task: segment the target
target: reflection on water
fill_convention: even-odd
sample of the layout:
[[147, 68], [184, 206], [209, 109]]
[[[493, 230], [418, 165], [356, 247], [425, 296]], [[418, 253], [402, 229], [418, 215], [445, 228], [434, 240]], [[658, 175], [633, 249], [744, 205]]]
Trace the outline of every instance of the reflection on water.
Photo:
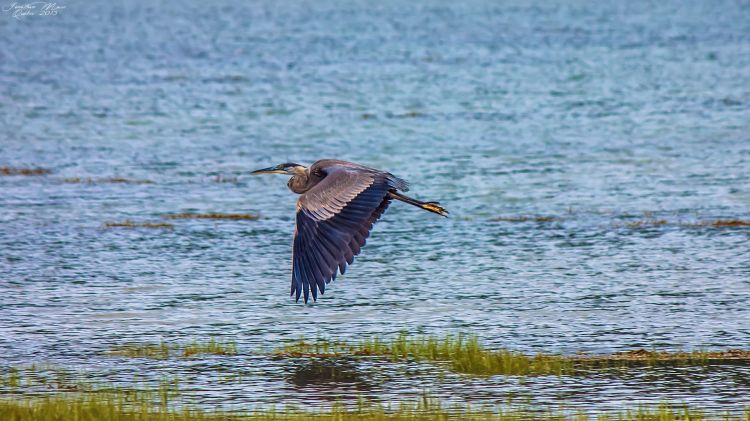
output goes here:
[[[61, 16], [17, 21], [0, 14], [0, 90], [0, 363], [4, 368], [43, 361], [92, 372], [91, 376], [125, 384], [140, 376], [179, 375], [198, 404], [248, 406], [283, 401], [312, 403], [362, 392], [372, 399], [417, 396], [427, 390], [445, 399], [503, 400], [520, 396], [550, 405], [564, 401], [595, 409], [622, 407], [636, 399], [684, 401], [707, 406], [740, 405], [748, 391], [746, 367], [642, 369], [620, 377], [470, 378], [443, 372], [431, 365], [362, 361], [342, 362], [280, 361], [258, 355], [152, 361], [114, 359], [105, 352], [125, 343], [182, 343], [213, 337], [236, 341], [239, 349], [252, 350], [302, 336], [356, 339], [370, 335], [476, 333], [487, 346], [530, 352], [605, 353], [633, 349], [747, 348], [750, 337], [750, 229], [739, 221], [750, 220], [750, 62], [748, 58], [750, 10], [740, 3], [675, 2], [492, 4], [476, 0], [458, 5], [325, 1], [306, 4], [227, 4], [218, 10], [190, 0], [178, 8], [134, 2], [90, 6], [71, 0]], [[287, 297], [295, 198], [286, 190], [284, 177], [250, 178], [248, 171], [288, 160], [306, 163], [325, 157], [346, 159], [388, 170], [412, 182], [415, 197], [440, 201], [453, 215], [446, 220], [396, 204], [390, 207], [354, 265], [313, 305], [296, 305]], [[106, 222], [173, 225], [172, 229], [105, 229]], [[246, 218], [197, 218], [193, 215], [253, 215]], [[165, 221], [165, 215], [191, 215]]]
[[358, 390], [368, 388], [363, 374], [358, 371], [356, 364], [345, 359], [335, 358], [310, 358], [307, 359], [289, 362], [293, 365], [293, 373], [287, 378], [291, 383], [302, 388], [307, 386], [324, 387], [331, 385], [347, 384], [356, 386]]

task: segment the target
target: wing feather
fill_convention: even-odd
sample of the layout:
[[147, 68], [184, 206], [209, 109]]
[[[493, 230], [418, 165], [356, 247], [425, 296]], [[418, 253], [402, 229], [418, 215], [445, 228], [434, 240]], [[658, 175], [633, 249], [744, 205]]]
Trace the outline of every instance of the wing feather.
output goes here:
[[402, 190], [407, 187], [406, 182], [388, 173], [383, 173], [364, 167], [335, 164], [342, 161], [327, 161], [331, 163], [325, 166], [326, 176], [316, 185], [301, 196], [297, 204], [296, 230], [294, 243], [291, 294], [298, 301], [301, 296], [307, 302], [311, 294], [313, 299], [317, 301], [318, 293], [323, 294], [327, 283], [335, 279], [338, 272], [344, 274], [348, 265], [352, 264], [355, 256], [359, 254], [367, 239], [374, 223], [382, 214], [390, 203], [389, 190], [397, 189]]

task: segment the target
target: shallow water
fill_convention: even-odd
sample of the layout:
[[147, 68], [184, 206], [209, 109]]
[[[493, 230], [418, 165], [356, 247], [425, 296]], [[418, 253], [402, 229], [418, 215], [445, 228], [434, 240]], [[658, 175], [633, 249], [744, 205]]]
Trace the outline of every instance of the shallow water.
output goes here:
[[[398, 2], [283, 2], [159, 5], [134, 2], [117, 5], [70, 1], [58, 16], [0, 17], [0, 166], [49, 168], [49, 176], [0, 176], [0, 355], [4, 367], [42, 361], [101, 372], [120, 371], [122, 380], [153, 366], [159, 374], [183, 372], [201, 364], [263, 373], [243, 379], [242, 387], [210, 380], [195, 383], [198, 399], [205, 404], [246, 406], [282, 400], [312, 403], [354, 390], [382, 399], [430, 390], [437, 395], [494, 402], [519, 392], [546, 404], [570, 403], [595, 408], [621, 407], [646, 390], [650, 399], [694, 402], [706, 406], [736, 407], [748, 401], [747, 368], [730, 368], [686, 378], [678, 373], [608, 378], [470, 379], [459, 376], [436, 377], [432, 371], [399, 364], [365, 376], [378, 387], [346, 384], [300, 385], [293, 373], [306, 361], [247, 357], [147, 362], [105, 357], [102, 353], [125, 342], [184, 342], [216, 336], [235, 341], [246, 351], [302, 336], [352, 339], [374, 334], [474, 332], [488, 345], [529, 352], [604, 353], [643, 347], [668, 350], [746, 348], [750, 338], [750, 227], [716, 228], [709, 221], [750, 218], [750, 8], [743, 2], [630, 2], [621, 5], [469, 2], [458, 6], [429, 2], [419, 6]], [[295, 199], [280, 176], [250, 177], [248, 171], [289, 160], [306, 164], [323, 157], [346, 159], [389, 170], [411, 182], [414, 196], [439, 201], [452, 212], [449, 220], [394, 204], [376, 226], [361, 256], [315, 305], [296, 304], [287, 297]], [[182, 212], [259, 212], [259, 221], [164, 220], [163, 215]], [[174, 229], [104, 229], [106, 222], [173, 222]], [[496, 219], [540, 216], [553, 220], [516, 222]], [[110, 183], [108, 176], [152, 183]]]

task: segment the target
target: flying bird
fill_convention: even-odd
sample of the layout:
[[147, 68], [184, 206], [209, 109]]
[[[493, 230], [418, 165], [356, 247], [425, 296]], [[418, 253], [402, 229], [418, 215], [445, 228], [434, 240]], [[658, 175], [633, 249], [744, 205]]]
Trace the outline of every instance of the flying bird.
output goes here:
[[310, 167], [290, 162], [252, 172], [252, 174], [283, 174], [292, 176], [287, 183], [290, 190], [300, 195], [296, 207], [296, 225], [293, 248], [291, 294], [297, 303], [302, 295], [306, 304], [311, 294], [315, 302], [319, 293], [324, 294], [326, 284], [335, 279], [338, 271], [343, 274], [364, 245], [372, 227], [394, 199], [446, 217], [448, 212], [436, 202], [423, 202], [400, 193], [408, 191], [408, 183], [390, 173], [345, 161], [329, 159], [315, 161]]

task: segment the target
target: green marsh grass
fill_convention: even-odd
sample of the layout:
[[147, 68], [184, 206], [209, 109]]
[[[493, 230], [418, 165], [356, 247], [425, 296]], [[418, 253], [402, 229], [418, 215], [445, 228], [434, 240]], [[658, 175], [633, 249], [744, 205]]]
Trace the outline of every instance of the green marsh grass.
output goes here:
[[237, 347], [235, 342], [229, 341], [218, 341], [212, 338], [205, 342], [192, 341], [192, 343], [182, 347], [182, 355], [185, 357], [202, 354], [221, 355], [228, 355], [230, 356], [237, 355]]
[[488, 350], [483, 347], [475, 336], [447, 336], [443, 338], [429, 337], [409, 337], [406, 333], [402, 333], [392, 340], [386, 340], [376, 337], [352, 343], [318, 340], [309, 343], [303, 339], [287, 345], [275, 353], [276, 355], [299, 356], [340, 356], [344, 355], [367, 356], [381, 356], [396, 361], [408, 359], [419, 361], [440, 361], [448, 363], [452, 370], [461, 373], [480, 375], [557, 375], [573, 373], [575, 366], [567, 357], [545, 354], [531, 356], [508, 350]]
[[404, 332], [395, 338], [388, 340], [376, 337], [354, 342], [333, 341], [322, 339], [307, 341], [303, 339], [288, 344], [273, 353], [278, 356], [301, 357], [305, 356], [318, 357], [369, 356], [384, 357], [394, 361], [405, 360], [445, 362], [454, 372], [476, 375], [576, 375], [594, 369], [658, 366], [703, 366], [713, 364], [750, 364], [750, 351], [737, 350], [717, 351], [669, 352], [646, 351], [642, 349], [606, 355], [583, 355], [567, 356], [541, 353], [534, 356], [508, 350], [491, 350], [484, 347], [475, 336], [411, 337]]
[[110, 355], [126, 357], [164, 359], [171, 357], [190, 357], [203, 354], [230, 356], [237, 355], [238, 352], [236, 343], [232, 341], [223, 341], [212, 338], [207, 341], [200, 342], [196, 340], [188, 344], [169, 344], [162, 342], [155, 344], [150, 343], [140, 344], [127, 344], [116, 347], [107, 353]]
[[[665, 403], [657, 406], [643, 406], [621, 411], [590, 415], [575, 409], [555, 409], [534, 407], [529, 404], [497, 406], [483, 406], [457, 403], [447, 407], [426, 395], [415, 401], [402, 401], [384, 405], [362, 399], [355, 405], [346, 406], [338, 400], [330, 406], [318, 408], [288, 406], [251, 408], [241, 412], [226, 412], [190, 406], [190, 395], [184, 395], [180, 389], [180, 381], [177, 377], [163, 379], [156, 385], [128, 388], [98, 385], [90, 381], [90, 375], [52, 367], [30, 367], [10, 369], [2, 378], [0, 388], [0, 419], [11, 421], [96, 420], [131, 421], [217, 421], [222, 420], [273, 421], [329, 420], [418, 421], [422, 420], [503, 421], [538, 420], [575, 421], [593, 420], [602, 421], [648, 421], [721, 419], [750, 421], [750, 408], [743, 412], [725, 413], [708, 412], [684, 406], [673, 406]], [[41, 391], [37, 388], [31, 395], [27, 394], [36, 383], [53, 385]], [[30, 387], [26, 390], [3, 390], [3, 386], [15, 388]], [[49, 376], [43, 381], [30, 377]], [[327, 349], [322, 344], [320, 351]]]
[[[351, 342], [322, 339], [309, 340], [301, 339], [285, 344], [280, 348], [264, 354], [282, 358], [317, 357], [329, 358], [360, 357], [386, 358], [392, 361], [412, 360], [420, 362], [424, 361], [441, 363], [454, 372], [481, 376], [494, 375], [534, 376], [547, 375], [586, 375], [588, 371], [598, 369], [659, 366], [702, 366], [722, 364], [741, 365], [750, 365], [750, 351], [738, 350], [714, 351], [669, 352], [649, 351], [641, 349], [606, 355], [561, 355], [540, 353], [531, 355], [504, 349], [488, 349], [480, 343], [476, 336], [469, 335], [447, 336], [442, 338], [427, 336], [412, 336], [402, 333], [394, 338], [388, 339], [373, 337]], [[236, 342], [211, 339], [204, 341], [196, 341], [186, 344], [128, 344], [116, 347], [108, 354], [116, 356], [160, 359], [174, 357], [191, 357], [203, 354], [225, 356], [239, 355]]]
[[80, 379], [84, 377], [78, 373], [58, 367], [47, 365], [31, 365], [20, 367], [9, 367], [5, 373], [0, 373], [0, 389], [11, 392], [19, 390], [27, 390], [31, 388], [37, 388], [61, 390], [65, 391], [82, 389], [83, 385]]
[[[186, 407], [171, 407], [165, 401], [155, 405], [148, 395], [128, 395], [122, 392], [102, 392], [97, 393], [47, 396], [43, 398], [9, 400], [0, 398], [0, 419], [11, 421], [102, 420], [117, 421], [291, 421], [314, 420], [346, 421], [350, 420], [367, 421], [416, 421], [447, 420], [478, 421], [514, 421], [527, 420], [550, 421], [585, 421], [589, 420], [606, 421], [654, 421], [701, 420], [709, 418], [703, 411], [664, 404], [654, 407], [642, 407], [632, 410], [590, 416], [581, 412], [574, 413], [556, 412], [552, 410], [536, 411], [529, 409], [494, 409], [456, 405], [449, 407], [442, 406], [436, 401], [426, 398], [416, 402], [403, 402], [396, 405], [385, 406], [363, 402], [356, 408], [347, 407], [338, 402], [328, 409], [311, 410], [293, 407], [260, 409], [242, 413], [200, 410]], [[750, 420], [750, 410], [742, 414], [721, 414], [721, 420]]]
[[152, 400], [158, 400], [165, 401], [165, 397], [174, 397], [180, 395], [179, 382], [179, 377], [163, 377], [155, 387], [154, 382], [144, 383], [134, 380], [135, 388], [125, 388], [101, 382], [91, 372], [81, 371], [75, 371], [49, 365], [31, 365], [20, 367], [10, 367], [5, 374], [0, 373], [0, 395], [25, 394], [29, 393], [49, 395], [59, 392], [80, 392], [93, 393], [114, 392], [129, 396], [137, 395], [147, 397]]
[[0, 387], [3, 387], [13, 389], [20, 387], [22, 383], [21, 380], [22, 379], [21, 374], [17, 368], [10, 368], [9, 372], [4, 375], [0, 375]]

